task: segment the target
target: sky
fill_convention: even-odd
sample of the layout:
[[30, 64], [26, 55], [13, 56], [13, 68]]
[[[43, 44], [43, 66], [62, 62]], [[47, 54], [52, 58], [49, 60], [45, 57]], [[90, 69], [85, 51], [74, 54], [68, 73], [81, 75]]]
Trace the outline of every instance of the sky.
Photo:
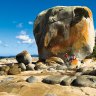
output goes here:
[[42, 11], [51, 7], [56, 6], [85, 6], [89, 7], [92, 11], [93, 13], [94, 27], [96, 30], [96, 4], [95, 0], [0, 0], [0, 56], [8, 56], [15, 55], [19, 53], [24, 50], [27, 50], [31, 54], [33, 55], [38, 54], [37, 47], [37, 45], [36, 45], [33, 33], [33, 29], [34, 21], [35, 20], [37, 15]]

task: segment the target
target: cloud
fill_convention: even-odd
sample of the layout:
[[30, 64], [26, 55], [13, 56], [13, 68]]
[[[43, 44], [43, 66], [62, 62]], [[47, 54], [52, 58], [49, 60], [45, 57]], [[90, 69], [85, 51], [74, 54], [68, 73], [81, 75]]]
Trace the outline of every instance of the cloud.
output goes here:
[[33, 21], [29, 21], [28, 23], [29, 25], [33, 25]]
[[20, 23], [16, 25], [16, 27], [21, 28], [23, 27], [23, 23]]
[[35, 42], [35, 39], [31, 39], [29, 36], [28, 34], [27, 36], [27, 32], [23, 30], [19, 33], [21, 34], [15, 37], [19, 40], [17, 43], [22, 44], [31, 44]]

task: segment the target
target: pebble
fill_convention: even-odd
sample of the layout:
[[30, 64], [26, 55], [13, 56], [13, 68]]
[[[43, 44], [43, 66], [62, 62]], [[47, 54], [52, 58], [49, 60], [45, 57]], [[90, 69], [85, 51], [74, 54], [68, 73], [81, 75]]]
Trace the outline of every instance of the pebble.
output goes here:
[[38, 81], [38, 80], [35, 76], [31, 76], [29, 77], [25, 80], [29, 83], [33, 83]]
[[33, 71], [35, 67], [35, 65], [33, 64], [28, 64], [26, 67], [27, 70], [32, 70]]
[[20, 67], [22, 71], [26, 71], [26, 67], [24, 63], [20, 63], [19, 66]]

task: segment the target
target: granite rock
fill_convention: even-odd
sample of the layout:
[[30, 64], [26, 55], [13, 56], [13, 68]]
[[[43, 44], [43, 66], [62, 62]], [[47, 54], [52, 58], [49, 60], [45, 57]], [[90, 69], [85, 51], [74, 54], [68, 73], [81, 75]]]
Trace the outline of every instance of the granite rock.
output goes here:
[[32, 62], [32, 58], [30, 54], [25, 50], [20, 53], [16, 55], [16, 60], [19, 62], [17, 63], [21, 63], [28, 64]]
[[67, 51], [68, 54], [73, 54], [78, 58], [81, 60], [85, 58], [85, 57], [89, 55], [93, 52], [93, 48], [95, 43], [95, 33], [93, 24], [93, 20], [92, 13], [90, 9], [84, 6], [56, 6], [41, 12], [36, 18], [34, 25], [34, 34], [38, 49], [39, 57], [39, 59], [43, 60], [54, 56], [57, 57], [62, 58], [64, 61], [64, 55]]

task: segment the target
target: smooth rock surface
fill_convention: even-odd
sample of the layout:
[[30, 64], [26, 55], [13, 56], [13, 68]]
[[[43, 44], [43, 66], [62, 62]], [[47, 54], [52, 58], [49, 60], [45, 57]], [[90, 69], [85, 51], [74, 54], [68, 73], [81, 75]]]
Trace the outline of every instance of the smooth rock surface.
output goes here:
[[24, 63], [20, 63], [19, 66], [23, 72], [24, 71], [26, 70], [26, 67]]
[[35, 64], [29, 64], [26, 66], [27, 70], [34, 70], [35, 66]]
[[32, 76], [31, 76], [25, 80], [29, 83], [33, 83], [38, 81], [38, 79], [36, 77]]

